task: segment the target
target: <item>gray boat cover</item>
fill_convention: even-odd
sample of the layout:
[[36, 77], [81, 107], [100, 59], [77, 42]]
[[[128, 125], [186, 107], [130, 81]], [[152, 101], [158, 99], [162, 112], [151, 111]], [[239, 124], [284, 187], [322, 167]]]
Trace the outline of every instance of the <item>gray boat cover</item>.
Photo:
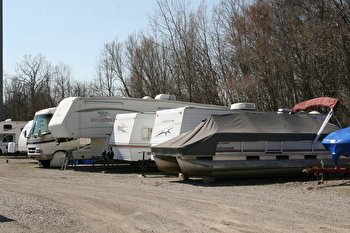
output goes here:
[[[279, 114], [272, 112], [246, 112], [236, 112], [231, 114], [221, 115], [213, 115], [200, 124], [193, 130], [173, 138], [163, 143], [153, 146], [151, 149], [154, 154], [168, 155], [172, 156], [179, 155], [211, 155], [215, 154], [217, 142], [236, 141], [289, 141], [314, 140], [323, 122], [312, 117], [306, 114], [299, 115], [285, 114]], [[318, 140], [320, 141], [328, 134], [339, 129], [335, 124], [328, 123]]]

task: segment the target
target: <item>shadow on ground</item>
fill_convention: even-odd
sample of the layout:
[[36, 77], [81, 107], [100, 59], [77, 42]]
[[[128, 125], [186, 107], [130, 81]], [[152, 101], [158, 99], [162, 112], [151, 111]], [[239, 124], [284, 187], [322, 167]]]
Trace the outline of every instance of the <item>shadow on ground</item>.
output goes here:
[[[214, 187], [223, 186], [254, 186], [276, 184], [283, 184], [295, 182], [296, 183], [310, 182], [314, 181], [315, 183], [320, 185], [320, 188], [324, 188], [338, 186], [350, 186], [350, 175], [344, 176], [329, 176], [324, 178], [324, 182], [320, 183], [319, 179], [312, 175], [301, 174], [303, 175], [283, 176], [273, 176], [255, 177], [251, 177], [217, 178], [208, 180], [201, 178], [193, 178], [183, 181], [170, 181], [172, 182], [181, 183], [189, 185], [200, 186]], [[340, 179], [344, 181], [338, 184], [327, 184], [327, 181], [336, 180]]]
[[0, 223], [6, 222], [10, 222], [15, 221], [15, 220], [8, 218], [2, 215], [0, 215]]

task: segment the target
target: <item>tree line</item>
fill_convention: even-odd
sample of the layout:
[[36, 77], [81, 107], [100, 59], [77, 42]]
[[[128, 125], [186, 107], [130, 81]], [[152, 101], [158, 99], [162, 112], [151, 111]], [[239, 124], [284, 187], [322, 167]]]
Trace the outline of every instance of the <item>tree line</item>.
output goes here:
[[348, 0], [257, 0], [253, 1], [223, 0], [212, 8], [208, 8], [204, 1], [196, 8], [190, 6], [189, 2], [172, 0], [159, 0], [155, 15], [149, 19], [149, 30], [131, 35], [124, 41], [114, 40], [104, 45], [97, 63], [95, 79], [88, 81], [74, 81], [68, 64], [51, 65], [41, 54], [35, 56], [27, 55], [18, 63], [16, 73], [7, 75], [5, 80], [4, 97], [5, 116], [21, 120], [30, 120], [37, 110], [51, 106], [55, 106], [64, 98], [70, 96], [122, 96], [133, 97], [154, 96], [160, 93], [172, 93], [180, 100], [223, 105], [239, 102], [254, 102], [260, 111], [275, 111], [279, 108], [290, 108], [297, 103], [309, 99], [322, 96], [327, 96], [341, 99], [341, 104], [337, 110], [345, 124], [349, 122], [347, 115], [350, 108], [350, 75], [350, 5]]

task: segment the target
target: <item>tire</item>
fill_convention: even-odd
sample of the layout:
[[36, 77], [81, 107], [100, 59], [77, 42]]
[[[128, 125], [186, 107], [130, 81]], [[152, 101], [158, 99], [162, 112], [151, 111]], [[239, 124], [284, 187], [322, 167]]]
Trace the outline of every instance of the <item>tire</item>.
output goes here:
[[53, 157], [51, 161], [51, 166], [54, 167], [60, 167], [62, 170], [62, 168], [65, 164], [67, 159], [67, 152], [63, 151], [56, 151], [53, 156]]

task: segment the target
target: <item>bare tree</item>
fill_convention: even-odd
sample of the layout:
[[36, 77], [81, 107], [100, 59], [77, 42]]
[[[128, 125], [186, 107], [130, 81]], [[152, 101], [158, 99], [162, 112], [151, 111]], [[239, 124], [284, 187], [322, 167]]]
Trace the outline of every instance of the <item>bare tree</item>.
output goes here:
[[50, 85], [52, 76], [52, 66], [47, 61], [43, 55], [39, 54], [34, 57], [30, 55], [25, 55], [23, 59], [17, 66], [16, 73], [14, 77], [19, 82], [24, 86], [25, 90], [24, 94], [27, 95], [29, 102], [29, 111], [32, 116], [37, 110], [48, 107], [54, 105], [51, 95]]
[[124, 49], [123, 44], [115, 40], [110, 43], [105, 44], [100, 56], [100, 58], [97, 67], [97, 77], [91, 85], [92, 91], [95, 95], [112, 96], [119, 94], [126, 96], [131, 96], [128, 83], [128, 78], [126, 74], [126, 70], [125, 65], [123, 60]]
[[53, 76], [52, 87], [52, 96], [53, 100], [56, 105], [63, 99], [69, 96], [72, 96], [71, 74], [71, 70], [70, 70], [69, 66], [62, 63], [61, 63], [54, 67], [54, 68], [52, 76]]
[[99, 96], [114, 96], [115, 94], [115, 79], [113, 74], [113, 70], [111, 68], [108, 64], [108, 61], [105, 59], [101, 59], [97, 69], [97, 77], [91, 87], [94, 91], [94, 93], [98, 93]]
[[24, 86], [22, 82], [20, 82], [18, 78], [14, 77], [11, 78], [6, 76], [4, 84], [4, 97], [5, 95], [4, 102], [5, 102], [4, 109], [4, 117], [9, 118], [13, 120], [29, 120], [33, 118], [32, 112], [29, 107], [30, 105], [29, 104], [26, 87]]
[[88, 84], [84, 82], [80, 81], [74, 81], [74, 79], [71, 83], [71, 96], [80, 96], [82, 97], [89, 96]]
[[155, 96], [160, 93], [173, 93], [174, 90], [171, 77], [168, 72], [166, 62], [167, 51], [152, 38], [148, 38], [143, 35], [140, 40], [136, 40], [136, 38], [130, 38], [127, 44], [127, 48], [130, 65], [130, 80], [131, 88], [136, 95], [136, 96], [141, 97], [139, 93], [143, 93], [141, 95]]
[[177, 1], [163, 0], [165, 1], [158, 1], [158, 10], [156, 16], [152, 21], [153, 25], [162, 35], [165, 40], [163, 43], [168, 45], [171, 50], [171, 55], [172, 73], [176, 83], [177, 83], [178, 92], [181, 99], [185, 99], [189, 101], [201, 101], [198, 97], [202, 95], [199, 88], [200, 82], [196, 74], [196, 66], [195, 62], [196, 58], [196, 49], [195, 49], [197, 38], [197, 23], [194, 13], [189, 13], [186, 7], [186, 3]]

